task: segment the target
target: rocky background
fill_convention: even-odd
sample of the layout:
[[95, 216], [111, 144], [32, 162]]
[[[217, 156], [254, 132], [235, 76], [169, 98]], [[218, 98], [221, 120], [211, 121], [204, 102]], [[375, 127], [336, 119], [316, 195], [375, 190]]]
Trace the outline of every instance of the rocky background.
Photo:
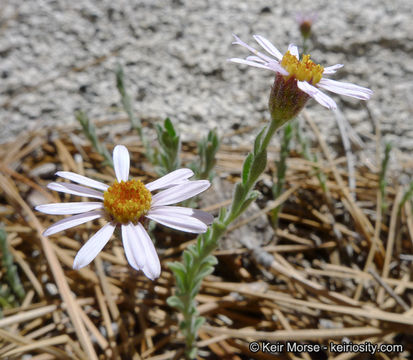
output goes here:
[[[122, 115], [114, 74], [117, 63], [124, 65], [128, 89], [133, 98], [136, 115], [161, 120], [169, 116], [186, 139], [199, 139], [210, 127], [217, 127], [222, 135], [243, 125], [255, 125], [264, 118], [268, 118], [267, 109], [268, 96], [273, 77], [272, 72], [227, 62], [228, 57], [246, 57], [246, 49], [231, 45], [233, 32], [255, 46], [252, 34], [260, 34], [269, 39], [283, 52], [291, 41], [300, 44], [300, 36], [295, 18], [298, 13], [314, 13], [318, 16], [314, 28], [312, 58], [321, 65], [346, 64], [333, 78], [373, 88], [374, 97], [367, 103], [333, 95], [352, 127], [365, 143], [365, 149], [374, 149], [374, 122], [380, 122], [384, 139], [392, 141], [402, 151], [413, 151], [412, 93], [413, 89], [413, 29], [411, 0], [344, 1], [340, 0], [297, 1], [181, 0], [160, 1], [90, 0], [1, 0], [0, 12], [0, 143], [8, 141], [22, 132], [38, 127], [75, 124], [74, 111], [82, 108], [93, 120], [108, 119]], [[337, 125], [331, 112], [311, 101], [306, 110], [321, 126], [331, 141], [339, 140]]]

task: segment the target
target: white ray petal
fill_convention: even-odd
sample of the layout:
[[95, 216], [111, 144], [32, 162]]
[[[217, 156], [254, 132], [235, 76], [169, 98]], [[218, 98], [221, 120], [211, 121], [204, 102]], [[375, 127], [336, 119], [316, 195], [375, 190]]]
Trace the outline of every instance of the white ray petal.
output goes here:
[[354, 84], [342, 82], [337, 81], [329, 79], [323, 79], [316, 85], [319, 87], [326, 90], [342, 95], [348, 96], [359, 99], [364, 100], [368, 100], [373, 95], [373, 91], [367, 88], [359, 86]]
[[298, 59], [299, 59], [299, 55], [298, 48], [295, 44], [290, 44], [288, 48], [288, 51]]
[[99, 218], [103, 216], [103, 212], [99, 210], [92, 211], [72, 216], [58, 221], [46, 229], [43, 234], [45, 236], [49, 236], [59, 232], [79, 225], [92, 220]]
[[118, 145], [114, 148], [113, 155], [113, 160], [115, 173], [117, 178], [118, 182], [124, 181], [128, 181], [130, 164], [130, 158], [129, 153], [126, 147], [122, 145]]
[[334, 100], [330, 97], [319, 90], [315, 87], [308, 83], [304, 81], [297, 81], [297, 86], [303, 91], [316, 100], [317, 102], [326, 107], [333, 110], [337, 108], [337, 106]]
[[102, 202], [72, 202], [70, 203], [56, 203], [40, 205], [35, 207], [36, 210], [45, 213], [45, 214], [60, 215], [76, 214], [83, 213], [104, 207]]
[[237, 40], [232, 43], [235, 44], [240, 45], [246, 48], [255, 55], [268, 62], [275, 61], [275, 60], [268, 56], [258, 51], [244, 42], [237, 36], [234, 33], [233, 35], [235, 39]]
[[268, 67], [273, 71], [279, 73], [284, 76], [290, 75], [289, 74], [289, 72], [283, 68], [280, 64], [274, 61], [269, 63], [268, 62]]
[[269, 53], [274, 56], [277, 60], [281, 60], [283, 56], [281, 53], [270, 41], [263, 37], [259, 35], [253, 35], [254, 39]]
[[89, 178], [72, 172], [63, 171], [59, 171], [54, 174], [61, 177], [72, 181], [83, 185], [88, 186], [104, 191], [106, 191], [109, 186], [105, 184], [95, 180]]
[[183, 168], [174, 171], [156, 180], [145, 185], [146, 188], [150, 191], [152, 191], [166, 188], [186, 182], [189, 178], [193, 176], [194, 174], [192, 170], [187, 168]]
[[204, 233], [207, 229], [207, 225], [201, 221], [194, 217], [171, 212], [170, 213], [163, 211], [152, 211], [146, 215], [146, 217], [161, 224], [174, 229], [181, 231], [193, 233]]
[[142, 244], [142, 241], [137, 233], [133, 224], [129, 222], [129, 224], [121, 226], [122, 232], [122, 240], [126, 257], [129, 263], [133, 268], [137, 270], [141, 270], [145, 263], [145, 250]]
[[214, 220], [214, 217], [210, 214], [206, 212], [201, 210], [193, 209], [194, 212], [192, 216], [203, 222], [203, 223], [207, 225], [211, 225]]
[[267, 62], [258, 57], [254, 55], [250, 56], [249, 56], [244, 60], [256, 62], [263, 64], [267, 64]]
[[145, 260], [145, 264], [142, 270], [149, 279], [153, 280], [159, 277], [161, 271], [161, 267], [160, 262], [153, 243], [151, 239], [142, 225], [142, 224], [138, 223], [135, 227], [136, 233], [137, 233], [142, 244], [145, 250], [146, 259]]
[[323, 75], [328, 74], [332, 74], [336, 72], [336, 71], [344, 66], [343, 64], [335, 64], [337, 65], [328, 66], [330, 67], [325, 67], [323, 71]]
[[214, 218], [212, 215], [206, 212], [196, 209], [189, 208], [185, 207], [173, 206], [160, 206], [158, 207], [153, 207], [148, 213], [148, 215], [154, 214], [158, 215], [167, 214], [175, 214], [189, 216], [193, 217], [203, 222], [204, 224], [209, 225], [213, 222]]
[[84, 187], [83, 186], [69, 183], [61, 183], [53, 182], [49, 184], [48, 183], [47, 187], [52, 190], [56, 191], [70, 194], [75, 195], [96, 198], [100, 199], [104, 200], [103, 193], [97, 190], [92, 189]]
[[237, 58], [229, 58], [231, 59], [227, 59], [227, 61], [243, 64], [255, 67], [262, 68], [273, 71], [275, 71], [275, 70], [267, 65], [268, 63], [269, 62], [265, 62], [265, 64], [259, 63], [260, 62], [251, 61], [243, 59]]
[[111, 223], [107, 223], [84, 244], [78, 252], [74, 260], [73, 268], [77, 270], [87, 265], [94, 259], [107, 243], [112, 235], [114, 231], [116, 226]]
[[199, 180], [195, 181], [190, 181], [190, 182], [175, 186], [166, 190], [161, 191], [152, 197], [152, 206], [170, 205], [171, 204], [178, 203], [194, 196], [204, 191], [210, 187], [210, 182], [206, 180]]

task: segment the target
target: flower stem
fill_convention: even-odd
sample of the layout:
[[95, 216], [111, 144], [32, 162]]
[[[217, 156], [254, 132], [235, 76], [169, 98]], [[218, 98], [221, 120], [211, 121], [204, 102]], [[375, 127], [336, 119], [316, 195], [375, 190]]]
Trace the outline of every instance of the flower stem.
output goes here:
[[264, 138], [262, 142], [261, 147], [262, 150], [266, 150], [271, 139], [276, 130], [280, 127], [278, 122], [273, 120], [269, 125], [266, 129]]
[[182, 263], [176, 262], [168, 264], [175, 276], [177, 284], [175, 295], [168, 298], [168, 304], [182, 312], [184, 319], [180, 325], [186, 340], [186, 357], [191, 360], [197, 356], [197, 349], [195, 344], [198, 330], [205, 320], [197, 313], [195, 298], [199, 291], [204, 277], [212, 273], [217, 260], [212, 254], [217, 247], [219, 238], [224, 234], [230, 223], [240, 216], [259, 195], [258, 191], [253, 190], [259, 177], [265, 171], [267, 160], [267, 147], [274, 133], [278, 129], [281, 122], [273, 120], [256, 137], [253, 151], [248, 154], [243, 164], [241, 181], [236, 184], [230, 209], [227, 213], [226, 208], [221, 208], [220, 213], [206, 233], [198, 236], [196, 244], [191, 245], [184, 251]]
[[[284, 131], [281, 148], [280, 154], [280, 158], [277, 164], [277, 183], [273, 185], [273, 189], [272, 190], [274, 199], [278, 198], [282, 193], [284, 189], [286, 170], [287, 172], [287, 159], [289, 155], [290, 149], [291, 140], [293, 135], [293, 125], [291, 122], [284, 127]], [[281, 210], [282, 206], [280, 205], [272, 210], [271, 215], [271, 221], [274, 229], [278, 227], [279, 214]]]

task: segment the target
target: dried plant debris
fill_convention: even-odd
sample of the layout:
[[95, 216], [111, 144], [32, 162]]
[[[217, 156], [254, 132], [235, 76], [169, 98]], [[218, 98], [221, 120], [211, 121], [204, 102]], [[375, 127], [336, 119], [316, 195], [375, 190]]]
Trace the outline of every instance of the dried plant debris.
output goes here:
[[[215, 272], [207, 277], [197, 298], [199, 313], [207, 320], [200, 329], [197, 345], [200, 357], [210, 359], [271, 359], [276, 355], [284, 359], [366, 359], [375, 356], [385, 359], [407, 359], [413, 352], [412, 270], [413, 222], [409, 189], [398, 184], [395, 176], [387, 178], [384, 191], [380, 186], [380, 173], [363, 166], [356, 166], [354, 176], [356, 186], [354, 192], [349, 191], [345, 160], [334, 159], [319, 136], [317, 163], [291, 152], [285, 177], [285, 193], [273, 200], [270, 180], [276, 172], [275, 163], [271, 161], [257, 188], [262, 194], [255, 207], [231, 227], [215, 254], [218, 260]], [[128, 266], [119, 236], [115, 236], [92, 264], [78, 271], [72, 269], [73, 259], [80, 246], [101, 226], [96, 222], [82, 225], [48, 238], [40, 234], [55, 219], [33, 211], [34, 205], [59, 201], [59, 195], [47, 190], [44, 185], [55, 179], [54, 172], [60, 170], [79, 172], [105, 182], [112, 182], [114, 171], [103, 163], [104, 157], [79, 140], [79, 130], [67, 132], [42, 130], [0, 147], [0, 217], [7, 241], [2, 245], [1, 280], [0, 359], [19, 359], [29, 354], [34, 359], [178, 359], [183, 357], [183, 338], [179, 334], [177, 313], [165, 302], [174, 290], [174, 279], [166, 264], [180, 259], [183, 249], [194, 240], [193, 236], [158, 227], [153, 230], [163, 271], [157, 281], [151, 282]], [[220, 207], [228, 204], [232, 186], [239, 178], [238, 170], [248, 147], [234, 149], [224, 144], [216, 155], [217, 163], [215, 185], [201, 206], [216, 216]], [[156, 176], [155, 170], [147, 164], [137, 137], [130, 137], [127, 144], [131, 154], [131, 176], [148, 181]], [[183, 163], [190, 163], [196, 157], [194, 144], [183, 143]], [[278, 227], [271, 229], [271, 211], [281, 205]], [[325, 189], [317, 177], [321, 172], [324, 178]], [[386, 207], [381, 206], [382, 194], [386, 196]], [[312, 122], [311, 127], [316, 137], [320, 135]], [[110, 143], [120, 143], [112, 133]], [[269, 158], [277, 153], [269, 148]]]

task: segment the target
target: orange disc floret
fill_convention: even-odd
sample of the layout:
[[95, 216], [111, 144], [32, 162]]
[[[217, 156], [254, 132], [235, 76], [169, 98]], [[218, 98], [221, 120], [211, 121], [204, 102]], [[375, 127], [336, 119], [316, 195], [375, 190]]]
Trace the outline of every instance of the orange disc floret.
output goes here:
[[299, 60], [293, 55], [288, 51], [287, 51], [283, 57], [281, 64], [289, 73], [288, 78], [293, 77], [300, 81], [306, 81], [314, 85], [318, 83], [321, 80], [324, 69], [321, 65], [316, 64], [310, 59], [310, 55], [304, 55], [301, 61]]
[[152, 198], [151, 193], [140, 180], [130, 180], [128, 181], [121, 181], [120, 183], [116, 182], [104, 192], [104, 209], [111, 218], [119, 223], [125, 224], [131, 222], [137, 224], [140, 218], [148, 212], [150, 208]]

